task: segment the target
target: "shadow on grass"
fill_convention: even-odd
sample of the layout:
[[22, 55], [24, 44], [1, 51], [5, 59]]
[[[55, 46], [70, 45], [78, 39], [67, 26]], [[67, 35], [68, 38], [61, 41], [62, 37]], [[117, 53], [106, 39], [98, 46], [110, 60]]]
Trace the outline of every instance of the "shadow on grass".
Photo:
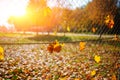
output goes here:
[[[100, 39], [93, 42], [93, 43], [97, 44], [106, 45], [110, 45], [116, 47], [120, 47], [120, 40], [113, 40], [109, 39], [105, 38], [107, 39]], [[107, 48], [107, 47], [106, 46], [106, 48]]]
[[[61, 42], [71, 42], [76, 40], [77, 39], [72, 39], [72, 37], [66, 36], [62, 36], [48, 35], [37, 35], [35, 36], [26, 38], [28, 39], [34, 41], [32, 40], [36, 41], [45, 42], [49, 42], [57, 40]], [[92, 43], [99, 44], [103, 44], [101, 45], [105, 44], [103, 45], [109, 45], [117, 47], [120, 47], [120, 41], [117, 41], [105, 38], [106, 39], [81, 39], [81, 38], [75, 42], [78, 42], [82, 40], [83, 41], [88, 41], [86, 42], [92, 41]]]
[[30, 40], [41, 41], [46, 41], [44, 42], [48, 41], [46, 42], [52, 41], [59, 40], [57, 41], [63, 42], [72, 41], [71, 37], [65, 36], [61, 36], [49, 35], [37, 35], [35, 36], [27, 38]]

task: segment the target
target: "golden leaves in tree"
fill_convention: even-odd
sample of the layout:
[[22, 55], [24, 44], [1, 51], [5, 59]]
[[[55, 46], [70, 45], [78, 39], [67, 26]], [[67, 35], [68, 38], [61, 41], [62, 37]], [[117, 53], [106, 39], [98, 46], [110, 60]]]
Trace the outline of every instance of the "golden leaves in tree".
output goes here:
[[109, 23], [110, 17], [109, 15], [105, 17], [105, 23]]
[[0, 49], [0, 60], [4, 60], [4, 50], [1, 46]]
[[85, 49], [86, 42], [81, 42], [79, 43], [80, 49], [81, 50]]
[[94, 59], [98, 64], [101, 60], [100, 56], [96, 55], [95, 54]]
[[115, 34], [114, 36], [114, 40], [118, 40], [118, 36]]
[[111, 19], [109, 15], [105, 18], [105, 23], [107, 26], [107, 27], [111, 29], [112, 27], [113, 29], [114, 23], [113, 19]]
[[109, 29], [110, 28], [113, 28], [114, 25], [114, 21], [112, 20], [110, 20], [108, 24]]
[[92, 32], [95, 33], [97, 29], [98, 28], [92, 27]]
[[54, 42], [49, 44], [47, 48], [47, 50], [51, 53], [53, 53], [53, 51], [56, 52], [60, 52], [62, 47], [64, 46], [64, 44], [60, 44], [57, 40], [55, 41]]
[[70, 27], [68, 25], [67, 30], [69, 33], [70, 31]]
[[49, 15], [51, 13], [51, 9], [48, 7], [47, 6], [44, 10], [44, 15], [45, 17]]

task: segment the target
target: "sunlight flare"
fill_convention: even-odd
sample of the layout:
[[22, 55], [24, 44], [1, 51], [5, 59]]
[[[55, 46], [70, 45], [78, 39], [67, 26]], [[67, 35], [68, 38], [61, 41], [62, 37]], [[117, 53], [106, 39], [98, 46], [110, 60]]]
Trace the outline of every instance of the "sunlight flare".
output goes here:
[[18, 16], [16, 17], [24, 16], [26, 13], [26, 8], [29, 0], [0, 0], [0, 25], [6, 26], [6, 25], [8, 22], [9, 17], [12, 16]]

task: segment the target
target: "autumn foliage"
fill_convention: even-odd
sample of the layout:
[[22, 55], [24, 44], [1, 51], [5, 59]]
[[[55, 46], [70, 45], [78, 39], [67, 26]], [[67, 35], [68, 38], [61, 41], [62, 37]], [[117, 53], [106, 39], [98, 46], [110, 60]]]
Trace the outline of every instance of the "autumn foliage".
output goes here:
[[63, 44], [60, 44], [57, 40], [55, 41], [54, 42], [49, 44], [47, 48], [47, 50], [51, 53], [56, 52], [60, 52], [62, 48]]

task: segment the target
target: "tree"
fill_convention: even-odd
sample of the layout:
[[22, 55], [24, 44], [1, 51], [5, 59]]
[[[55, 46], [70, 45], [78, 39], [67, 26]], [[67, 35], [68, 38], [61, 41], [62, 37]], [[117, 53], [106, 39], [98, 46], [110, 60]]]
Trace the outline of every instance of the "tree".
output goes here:
[[113, 18], [115, 17], [117, 8], [116, 7], [116, 0], [93, 0], [93, 1], [89, 3], [86, 7], [86, 11], [88, 12], [88, 19], [91, 20], [91, 24], [93, 25], [97, 25], [100, 32], [100, 39], [102, 34], [103, 34], [103, 32], [107, 30], [108, 32], [108, 28], [106, 27], [104, 26], [106, 26], [104, 22], [105, 20], [105, 16], [110, 15], [111, 19], [115, 19]]
[[[30, 0], [27, 8], [28, 15], [31, 21], [32, 25], [30, 26], [37, 27], [43, 27], [45, 23], [45, 20], [44, 11], [47, 6], [46, 0]], [[37, 33], [38, 35], [38, 30]]]
[[10, 24], [14, 24], [16, 30], [19, 31], [23, 31], [25, 34], [26, 30], [27, 32], [28, 30], [30, 27], [29, 28], [30, 25], [29, 18], [25, 15], [20, 17], [13, 16], [9, 17], [8, 21]]
[[57, 25], [59, 24], [60, 16], [58, 13], [60, 13], [59, 9], [60, 10], [59, 8], [52, 8], [52, 9], [47, 6], [47, 1], [45, 0], [30, 0], [28, 7], [28, 15], [29, 15], [31, 19], [31, 23], [36, 26], [39, 27], [44, 27], [44, 31], [48, 31], [48, 35], [50, 30], [51, 31], [52, 31], [52, 27], [53, 28]]

